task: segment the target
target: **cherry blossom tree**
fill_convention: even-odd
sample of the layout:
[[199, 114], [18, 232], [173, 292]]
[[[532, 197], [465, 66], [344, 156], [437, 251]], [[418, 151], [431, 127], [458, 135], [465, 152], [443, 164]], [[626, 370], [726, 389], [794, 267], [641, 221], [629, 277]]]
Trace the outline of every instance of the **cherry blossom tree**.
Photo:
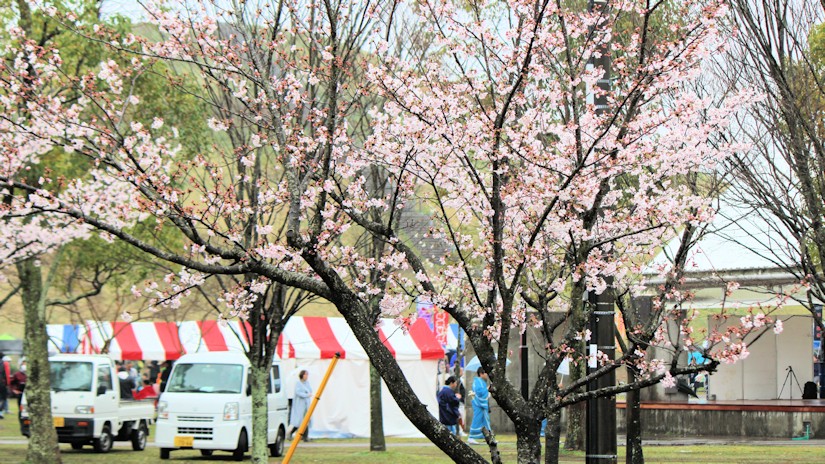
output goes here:
[[[681, 324], [683, 336], [671, 341], [666, 326], [672, 317], [664, 301], [684, 299], [677, 286], [688, 246], [681, 251], [675, 266], [660, 269], [672, 278], [660, 290], [650, 322], [624, 319], [634, 332], [622, 357], [614, 361], [600, 355], [597, 368], [562, 387], [556, 383], [555, 370], [566, 356], [581, 368], [586, 362], [582, 343], [590, 337], [586, 322], [592, 308], [583, 303], [585, 292], [608, 292], [607, 278], [636, 295], [640, 289], [639, 275], [654, 252], [666, 240], [684, 228], [687, 245], [695, 229], [713, 217], [706, 190], [696, 187], [698, 173], [711, 173], [738, 145], [719, 139], [734, 108], [748, 101], [748, 92], [731, 96], [721, 106], [690, 90], [702, 71], [702, 60], [722, 47], [715, 28], [724, 6], [711, 2], [688, 6], [654, 2], [616, 2], [608, 11], [583, 12], [581, 6], [544, 2], [472, 2], [468, 5], [426, 1], [420, 9], [436, 45], [421, 63], [392, 58], [371, 70], [371, 78], [390, 102], [383, 107], [367, 150], [374, 156], [365, 163], [386, 163], [399, 184], [414, 178], [419, 187], [409, 193], [428, 202], [440, 227], [432, 233], [447, 239], [455, 249], [435, 267], [409, 259], [420, 285], [462, 325], [491, 378], [493, 396], [516, 426], [520, 462], [537, 462], [540, 452], [538, 437], [541, 416], [558, 418], [558, 409], [601, 395], [609, 395], [661, 382], [673, 386], [676, 375], [690, 371], [677, 363], [679, 353], [693, 344], [686, 320]], [[546, 364], [526, 399], [504, 377], [509, 340], [529, 325], [539, 328], [544, 335]], [[747, 355], [741, 336], [749, 330], [707, 334], [711, 343], [724, 345], [705, 370]], [[623, 365], [633, 366], [637, 378], [626, 385], [582, 393], [582, 385]], [[605, 49], [614, 55], [612, 89], [605, 93], [595, 85], [607, 70], [589, 64]], [[649, 359], [645, 349], [652, 345], [664, 346], [674, 353], [670, 359]], [[607, 108], [595, 108], [587, 93], [607, 98]], [[557, 458], [557, 444], [548, 446], [547, 463]], [[401, 238], [377, 226], [372, 229], [392, 240]], [[663, 34], [653, 35], [655, 23], [668, 25]], [[390, 50], [393, 44], [383, 43], [376, 48]], [[681, 17], [677, 24], [667, 14]]]
[[[12, 289], [1, 300], [3, 305], [19, 292], [23, 307], [25, 326], [24, 348], [28, 357], [27, 407], [30, 413], [32, 434], [27, 453], [27, 461], [35, 463], [60, 462], [56, 433], [52, 421], [50, 401], [50, 382], [46, 335], [47, 310], [55, 305], [72, 303], [96, 295], [100, 287], [79, 291], [60, 299], [47, 298], [50, 290], [57, 285], [59, 272], [67, 248], [71, 249], [73, 242], [90, 238], [93, 229], [79, 221], [64, 215], [40, 212], [44, 199], [37, 191], [16, 191], [11, 182], [3, 182], [0, 212], [2, 248], [0, 255], [0, 280]], [[57, 114], [47, 115], [48, 108], [70, 97], [58, 87], [41, 86], [55, 77], [60, 56], [34, 56], [46, 45], [60, 41], [64, 45], [71, 45], [72, 41], [61, 35], [61, 31], [48, 22], [41, 23], [42, 17], [25, 2], [17, 1], [4, 6], [2, 42], [4, 46], [0, 67], [14, 72], [4, 72], [0, 93], [0, 144], [3, 162], [3, 176], [32, 185], [42, 183], [48, 176], [63, 172], [66, 166], [45, 168], [44, 164], [61, 160], [60, 156], [51, 150], [51, 144], [41, 139], [28, 137], [14, 128], [32, 124], [45, 130]], [[99, 185], [91, 175], [86, 184], [90, 210], [106, 207], [98, 192]], [[87, 5], [76, 5], [88, 14], [95, 11]], [[86, 49], [87, 56], [94, 57], [98, 47]], [[102, 285], [108, 276], [98, 275], [97, 283]], [[115, 188], [110, 192], [115, 200], [120, 189]], [[79, 68], [82, 61], [69, 59], [71, 63]]]
[[[456, 462], [484, 462], [484, 458], [438, 423], [416, 396], [374, 328], [382, 316], [395, 317], [402, 328], [410, 324], [413, 296], [424, 294], [460, 323], [492, 380], [493, 397], [516, 426], [519, 463], [540, 461], [540, 421], [573, 404], [665, 381], [692, 369], [645, 354], [648, 344], [671, 348], [675, 354], [692, 340], [686, 329], [675, 345], [665, 331], [664, 300], [679, 291], [665, 286], [650, 327], [641, 328], [618, 360], [594, 354], [597, 368], [562, 388], [554, 373], [565, 357], [578, 367], [589, 361], [581, 347], [589, 336], [584, 292], [604, 293], [611, 278], [617, 286], [639, 292], [639, 274], [658, 246], [680, 230], [707, 222], [714, 214], [704, 193], [684, 179], [712, 170], [738, 146], [715, 139], [736, 107], [748, 102], [749, 94], [732, 95], [721, 106], [690, 91], [703, 59], [720, 48], [715, 25], [724, 8], [714, 2], [673, 6], [682, 20], [672, 24], [661, 3], [627, 2], [590, 14], [578, 5], [544, 2], [353, 2], [326, 0], [144, 3], [150, 33], [121, 33], [104, 24], [85, 24], [48, 2], [33, 2], [42, 12], [90, 43], [105, 44], [114, 56], [78, 77], [66, 71], [58, 48], [32, 40], [23, 29], [14, 29], [16, 42], [6, 48], [0, 78], [4, 170], [0, 175], [8, 218], [32, 211], [97, 230], [180, 268], [163, 281], [135, 288], [135, 294], [155, 297], [158, 307], [173, 306], [213, 275], [233, 282], [220, 297], [226, 317], [246, 318], [253, 327], [256, 350], [251, 351], [254, 416], [252, 461], [266, 462], [264, 374], [271, 362], [272, 347], [292, 310], [282, 293], [290, 288], [328, 300], [340, 311], [409, 420]], [[213, 131], [202, 151], [184, 157], [176, 131], [165, 111], [146, 112], [137, 84], [146, 73], [163, 74], [171, 89], [203, 99], [211, 110], [200, 115]], [[543, 332], [546, 363], [527, 399], [504, 376], [508, 342], [530, 325]], [[419, 238], [398, 217], [419, 204], [434, 222], [425, 237], [450, 244], [443, 256], [427, 261]], [[61, 150], [86, 167], [81, 175], [58, 179], [25, 175], [50, 150]], [[606, 70], [587, 63], [606, 50], [613, 55], [613, 84], [599, 113], [587, 97]], [[737, 329], [709, 336], [719, 345], [712, 362], [732, 361], [747, 354]], [[582, 392], [584, 384], [629, 364], [640, 374], [632, 384]], [[137, 232], [137, 220], [179, 237], [179, 247]], [[368, 179], [377, 168], [387, 185], [376, 190]], [[651, 21], [667, 25], [665, 36], [650, 37]], [[70, 101], [49, 89], [70, 88], [80, 96]], [[366, 232], [374, 244], [365, 251], [356, 245]], [[557, 459], [557, 440], [545, 457], [548, 463]], [[359, 125], [367, 121], [369, 132], [362, 137]], [[387, 102], [368, 109], [376, 97]]]
[[[226, 317], [243, 317], [251, 323], [253, 404], [255, 413], [252, 447], [255, 462], [266, 462], [266, 415], [265, 378], [281, 328], [304, 299], [287, 297], [289, 289], [309, 290], [332, 301], [331, 291], [304, 261], [302, 251], [313, 247], [289, 245], [304, 242], [290, 227], [315, 208], [309, 234], [328, 240], [330, 231], [325, 229], [325, 199], [315, 185], [320, 173], [325, 175], [335, 150], [348, 145], [347, 116], [357, 108], [359, 88], [346, 84], [357, 71], [363, 37], [376, 10], [370, 6], [323, 3], [280, 3], [253, 8], [251, 3], [228, 5], [203, 3], [185, 11], [156, 4], [146, 4], [146, 15], [153, 27], [149, 38], [114, 30], [105, 24], [85, 25], [75, 15], [48, 2], [35, 4], [42, 13], [91, 43], [105, 43], [118, 58], [103, 60], [95, 70], [76, 77], [61, 67], [60, 50], [31, 40], [22, 29], [13, 30], [22, 46], [9, 48], [5, 73], [6, 115], [17, 105], [26, 110], [26, 121], [13, 120], [4, 128], [13, 162], [2, 178], [10, 199], [8, 215], [25, 214], [23, 198], [37, 198], [34, 207], [38, 211], [102, 231], [183, 269], [160, 282], [134, 288], [135, 295], [152, 297], [158, 307], [173, 307], [211, 276], [226, 276], [230, 283], [220, 297]], [[138, 114], [144, 108], [138, 85], [144, 75], [159, 73], [158, 66], [166, 64], [168, 84], [182, 94], [195, 94], [209, 104], [210, 112], [202, 115], [213, 131], [212, 145], [194, 158], [182, 156], [176, 127], [170, 127], [165, 113]], [[88, 168], [102, 189], [87, 189], [90, 175], [60, 180], [23, 178], [17, 163], [38, 166], [36, 155], [60, 149]], [[184, 249], [170, 248], [160, 232], [157, 237], [142, 235], [130, 221], [152, 218], [158, 231], [171, 230], [185, 240]], [[69, 88], [81, 94], [78, 99], [46, 98], [48, 88]], [[27, 79], [32, 68], [41, 70], [22, 92], [16, 83]], [[194, 77], [203, 86], [195, 93], [185, 84]]]

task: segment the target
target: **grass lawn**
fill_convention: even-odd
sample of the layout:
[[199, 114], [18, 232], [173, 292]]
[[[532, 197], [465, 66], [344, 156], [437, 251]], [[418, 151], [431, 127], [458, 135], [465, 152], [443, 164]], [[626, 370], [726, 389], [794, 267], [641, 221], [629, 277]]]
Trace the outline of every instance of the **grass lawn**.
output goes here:
[[[365, 439], [333, 440], [329, 439], [316, 440], [307, 446], [299, 446], [290, 462], [297, 464], [312, 463], [405, 464], [448, 464], [452, 461], [432, 444], [421, 439], [407, 439], [387, 438], [389, 451], [382, 453], [368, 452], [369, 440]], [[754, 444], [750, 445], [647, 446], [644, 450], [647, 463], [799, 463], [825, 463], [825, 447], [810, 445], [776, 446]], [[65, 444], [61, 445], [63, 462], [67, 464], [146, 464], [159, 462], [159, 450], [151, 445], [144, 452], [136, 452], [118, 443], [110, 454], [96, 454], [89, 445], [81, 451], [75, 451]], [[232, 462], [229, 453], [217, 453], [211, 457], [201, 457], [198, 451], [183, 450], [173, 452], [169, 463], [191, 463]], [[16, 413], [16, 404], [11, 404], [13, 412], [0, 421], [0, 439], [24, 440], [19, 431]], [[22, 463], [25, 457], [26, 444], [0, 445], [0, 463]], [[497, 436], [504, 463], [516, 463], [515, 436], [503, 434]], [[583, 452], [563, 452], [560, 463], [585, 463]], [[619, 446], [619, 463], [624, 463], [624, 448]], [[150, 445], [154, 440], [154, 425], [150, 431]], [[282, 458], [271, 458], [270, 463], [280, 463]], [[474, 447], [481, 452], [484, 447]]]
[[[825, 447], [811, 446], [720, 445], [702, 445], [698, 446], [648, 446], [645, 450], [646, 463], [819, 463], [825, 462]], [[382, 464], [402, 463], [417, 464], [447, 464], [452, 461], [433, 445], [417, 440], [388, 439], [389, 451], [382, 453], [372, 453], [368, 451], [368, 441], [364, 439], [352, 440], [318, 440], [307, 446], [299, 446], [291, 462], [296, 464], [309, 463], [335, 463]], [[115, 462], [119, 464], [145, 464], [159, 462], [157, 448], [150, 447], [143, 452], [135, 452], [123, 447], [116, 447], [110, 454], [95, 454], [89, 446], [81, 451], [71, 450], [68, 445], [61, 445], [63, 462], [69, 464], [101, 464]], [[229, 453], [217, 453], [211, 457], [201, 457], [197, 451], [184, 450], [173, 452], [169, 463], [189, 463], [232, 462]], [[18, 463], [24, 460], [26, 445], [0, 445], [0, 463]], [[515, 436], [502, 434], [499, 438], [504, 463], [515, 462]], [[565, 452], [559, 462], [566, 463], [581, 463], [585, 461], [583, 453], [571, 453]], [[624, 449], [619, 447], [619, 462], [624, 463]], [[282, 458], [270, 458], [271, 463], [280, 463]], [[476, 447], [480, 452], [484, 448]]]

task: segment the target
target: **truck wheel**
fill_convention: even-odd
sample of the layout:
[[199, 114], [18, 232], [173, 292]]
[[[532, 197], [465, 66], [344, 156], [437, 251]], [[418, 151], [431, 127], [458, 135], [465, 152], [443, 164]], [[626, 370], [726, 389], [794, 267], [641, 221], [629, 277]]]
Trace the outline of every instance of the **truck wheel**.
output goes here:
[[285, 430], [281, 426], [277, 434], [275, 443], [269, 446], [271, 457], [279, 457], [283, 455], [284, 449], [285, 434]]
[[202, 449], [200, 452], [201, 456], [208, 457], [213, 455], [213, 450]]
[[160, 459], [163, 460], [168, 460], [170, 456], [171, 449], [169, 448], [161, 448], [160, 451]]
[[145, 449], [148, 439], [148, 430], [145, 423], [141, 423], [138, 428], [132, 431], [131, 437], [132, 449], [136, 451], [141, 451]]
[[82, 449], [84, 444], [81, 442], [72, 442], [71, 444], [71, 448], [74, 450], [80, 450]]
[[245, 430], [246, 429], [242, 429], [239, 438], [237, 448], [233, 452], [233, 457], [235, 461], [242, 461], [245, 453], [247, 449], [247, 434]]
[[111, 432], [111, 427], [107, 422], [103, 427], [100, 437], [96, 439], [94, 439], [93, 443], [95, 451], [99, 453], [106, 453], [112, 450], [113, 442], [113, 438]]

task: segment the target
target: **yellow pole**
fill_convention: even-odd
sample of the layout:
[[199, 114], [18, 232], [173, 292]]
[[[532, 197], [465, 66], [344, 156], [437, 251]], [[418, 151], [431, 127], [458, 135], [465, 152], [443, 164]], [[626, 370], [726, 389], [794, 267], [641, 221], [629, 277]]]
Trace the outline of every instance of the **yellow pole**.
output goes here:
[[336, 352], [333, 358], [310, 406], [307, 411], [299, 428], [294, 437], [290, 447], [281, 464], [288, 464], [308, 426], [309, 421], [331, 374], [340, 356], [340, 353]]

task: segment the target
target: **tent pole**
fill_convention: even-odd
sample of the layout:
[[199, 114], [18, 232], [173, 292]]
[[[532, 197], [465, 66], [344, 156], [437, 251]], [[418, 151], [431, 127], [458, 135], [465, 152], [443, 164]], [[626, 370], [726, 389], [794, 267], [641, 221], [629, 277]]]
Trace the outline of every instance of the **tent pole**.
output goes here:
[[328, 380], [336, 364], [340, 357], [340, 353], [336, 352], [315, 395], [311, 404], [307, 411], [299, 428], [294, 437], [289, 449], [282, 462], [282, 464], [288, 464], [292, 456], [308, 426], [309, 421], [319, 400], [324, 390]]

